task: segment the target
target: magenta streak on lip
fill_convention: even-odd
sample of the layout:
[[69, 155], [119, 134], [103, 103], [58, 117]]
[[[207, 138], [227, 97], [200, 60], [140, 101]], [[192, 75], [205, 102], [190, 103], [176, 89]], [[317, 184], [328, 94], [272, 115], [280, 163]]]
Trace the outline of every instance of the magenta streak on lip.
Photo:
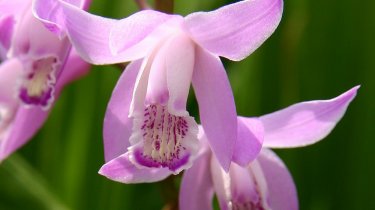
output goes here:
[[158, 168], [163, 167], [168, 167], [170, 170], [175, 171], [188, 162], [190, 155], [191, 154], [187, 154], [180, 158], [172, 160], [171, 162], [163, 162], [161, 163], [154, 160], [150, 157], [144, 155], [140, 149], [138, 149], [134, 151], [134, 156], [136, 161], [141, 165], [148, 167]]

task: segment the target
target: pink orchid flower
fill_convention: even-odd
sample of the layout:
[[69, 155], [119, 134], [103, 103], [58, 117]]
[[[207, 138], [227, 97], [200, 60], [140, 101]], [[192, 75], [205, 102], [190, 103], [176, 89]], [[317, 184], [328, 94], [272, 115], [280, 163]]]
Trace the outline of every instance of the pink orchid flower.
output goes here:
[[70, 50], [71, 46], [68, 39], [64, 39], [60, 40], [56, 35], [47, 30], [41, 22], [33, 16], [31, 6], [32, 0], [5, 0], [0, 2], [0, 29], [3, 33], [0, 37], [0, 52], [2, 62], [0, 66], [0, 162], [29, 140], [43, 124], [47, 117], [51, 106], [65, 84], [87, 73], [89, 65], [80, 58], [75, 52]]
[[[100, 171], [101, 174], [115, 180], [127, 183], [161, 180], [171, 173], [176, 174], [190, 166], [198, 151], [197, 124], [185, 109], [190, 86], [192, 82], [199, 107], [201, 121], [209, 140], [209, 145], [221, 165], [228, 171], [234, 150], [236, 135], [237, 125], [235, 105], [229, 82], [219, 56], [237, 61], [246, 57], [262, 44], [275, 30], [281, 18], [283, 4], [282, 0], [245, 0], [219, 8], [215, 11], [193, 13], [185, 17], [148, 10], [138, 12], [127, 18], [120, 20], [109, 19], [89, 14], [63, 1], [53, 9], [64, 12], [64, 18], [50, 17], [54, 32], [68, 36], [73, 44], [84, 59], [95, 64], [109, 64], [121, 62], [133, 61], [125, 70], [119, 80], [110, 100], [104, 122], [104, 146], [106, 163]], [[39, 4], [50, 2], [52, 0], [38, 0]], [[42, 12], [35, 8], [37, 14]]]
[[[257, 118], [238, 117], [238, 136], [236, 145], [237, 149], [228, 173], [222, 168], [218, 161], [207, 146], [202, 149], [193, 166], [184, 173], [180, 190], [179, 204], [181, 210], [207, 210], [212, 209], [212, 200], [215, 192], [222, 210], [242, 209], [247, 210], [298, 210], [298, 200], [295, 186], [292, 178], [285, 165], [279, 157], [268, 148], [289, 148], [305, 146], [316, 143], [328, 135], [343, 116], [349, 104], [355, 98], [359, 85], [337, 97], [330, 100], [311, 101], [299, 103], [273, 113]], [[256, 159], [249, 162], [241, 160], [241, 153], [245, 154], [252, 153], [254, 141], [263, 143], [263, 147]], [[208, 139], [201, 127], [199, 138], [205, 145]]]

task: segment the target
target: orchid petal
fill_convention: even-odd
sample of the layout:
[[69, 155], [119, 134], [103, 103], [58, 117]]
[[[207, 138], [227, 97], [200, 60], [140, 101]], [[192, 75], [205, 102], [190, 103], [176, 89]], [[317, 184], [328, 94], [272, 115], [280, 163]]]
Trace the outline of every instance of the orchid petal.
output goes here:
[[357, 86], [337, 97], [329, 100], [323, 100], [304, 102], [296, 104], [276, 112], [263, 116], [259, 118], [262, 122], [265, 129], [264, 147], [278, 148], [297, 147], [309, 145], [315, 143], [328, 135], [343, 116], [349, 104], [355, 98], [359, 86]]
[[[2, 56], [1, 53], [3, 47], [7, 50], [9, 49], [11, 42], [11, 36], [15, 27], [16, 22], [18, 22], [19, 18], [21, 18], [26, 9], [28, 9], [30, 5], [31, 1], [32, 0], [1, 0], [0, 3], [0, 32], [1, 30], [0, 37], [0, 56]], [[1, 58], [3, 59], [5, 57], [0, 57]]]
[[237, 136], [237, 125], [236, 110], [234, 100], [229, 82], [224, 68], [219, 58], [212, 55], [202, 49], [203, 48], [196, 47], [195, 65], [193, 75], [193, 85], [199, 107], [200, 117], [202, 125], [205, 131], [211, 148], [214, 154], [224, 169], [228, 172], [234, 149]]
[[264, 136], [264, 131], [263, 127], [261, 123], [258, 119], [254, 118], [247, 118], [239, 117], [238, 120], [237, 126], [238, 131], [237, 136], [237, 140], [234, 151], [233, 156], [233, 161], [240, 165], [244, 167], [248, 165], [250, 162], [256, 158], [262, 147], [263, 140]]
[[10, 129], [8, 134], [5, 138], [1, 140], [2, 142], [0, 150], [0, 161], [4, 159], [31, 139], [33, 135], [37, 132], [47, 118], [49, 112], [44, 111], [37, 107], [19, 107], [16, 115], [11, 125], [10, 124]]
[[12, 58], [4, 61], [0, 66], [0, 104], [5, 104], [12, 105], [16, 103], [15, 94], [17, 83], [18, 78], [22, 75], [23, 71], [23, 66], [21, 62], [16, 58]]
[[[34, 12], [38, 17], [43, 18], [44, 22], [49, 21], [59, 27], [53, 27], [46, 25], [46, 27], [61, 36], [63, 34], [68, 36], [72, 44], [83, 59], [90, 63], [97, 64], [101, 64], [118, 63], [123, 62], [123, 59], [112, 55], [109, 46], [109, 38], [110, 30], [116, 20], [105, 18], [90, 14], [74, 6], [62, 1], [56, 1], [52, 4], [48, 4], [48, 0], [37, 0], [34, 8]], [[56, 10], [62, 12], [64, 16], [57, 16], [57, 17], [45, 15], [44, 12], [49, 10], [53, 11]], [[40, 7], [36, 6], [40, 4]]]
[[[244, 205], [248, 205], [250, 204], [255, 205], [260, 203], [262, 196], [261, 192], [259, 190], [259, 184], [254, 176], [248, 167], [242, 167], [236, 164], [232, 164], [229, 172], [230, 182], [230, 191], [229, 198], [233, 206], [240, 208]], [[256, 161], [251, 162], [256, 164]], [[266, 209], [268, 208], [263, 208]]]
[[[64, 35], [64, 12], [61, 6], [60, 7], [60, 2], [55, 0], [37, 0], [33, 2], [33, 10], [34, 16], [38, 19], [52, 32], [56, 33], [59, 37], [63, 37]], [[87, 9], [89, 4], [91, 3], [91, 0], [62, 0], [67, 3], [75, 6], [82, 9]]]
[[216, 55], [225, 57], [229, 59], [238, 61], [243, 59], [249, 55], [259, 47], [274, 31], [281, 20], [283, 5], [282, 0], [246, 0], [231, 4], [210, 12], [199, 12], [191, 14], [185, 18], [187, 27], [193, 39], [202, 47]]
[[0, 32], [1, 30], [0, 37], [0, 60], [5, 60], [6, 58], [7, 53], [11, 45], [11, 41], [14, 28], [15, 21], [13, 17], [11, 16], [7, 16], [5, 17], [0, 17]]
[[154, 49], [155, 52], [150, 57], [149, 62], [151, 62], [150, 68], [147, 85], [146, 104], [161, 104], [166, 105], [169, 96], [167, 82], [167, 76], [166, 63], [165, 61], [168, 55], [168, 44], [169, 40], [165, 40], [166, 44], [162, 44], [158, 49]]
[[129, 113], [130, 105], [130, 101], [131, 101], [135, 83], [142, 61], [138, 60], [129, 64], [123, 73], [118, 81], [116, 86], [113, 91], [107, 109], [104, 120], [104, 130], [103, 128], [104, 143], [105, 161], [107, 162], [120, 155], [125, 153], [130, 145], [129, 140], [132, 130], [132, 120], [128, 117]]
[[155, 55], [153, 52], [151, 55], [142, 60], [142, 63], [135, 82], [134, 89], [132, 96], [129, 113], [129, 117], [136, 117], [134, 116], [138, 114], [144, 112], [145, 101], [146, 93], [147, 95], [148, 80], [150, 73], [150, 72], [152, 61]]
[[298, 210], [298, 200], [297, 195], [296, 188], [291, 175], [286, 167], [282, 161], [275, 153], [268, 149], [263, 149], [257, 159], [260, 165], [265, 179], [267, 183], [267, 192], [268, 194], [267, 198], [267, 202], [271, 209], [284, 210]]
[[170, 54], [166, 57], [167, 77], [169, 95], [168, 108], [171, 113], [178, 116], [188, 115], [186, 108], [186, 104], [189, 92], [194, 66], [194, 44], [192, 43], [190, 38], [182, 34], [175, 37], [170, 44], [169, 48]]
[[57, 56], [61, 61], [65, 60], [70, 48], [69, 40], [65, 39], [61, 40], [60, 41], [56, 35], [47, 30], [40, 21], [35, 18], [30, 10], [27, 10], [20, 21], [17, 26], [12, 42], [12, 49], [11, 56], [23, 56], [27, 54], [29, 58], [30, 57], [36, 59], [43, 56], [50, 55]]
[[130, 50], [133, 53], [126, 53], [132, 56], [131, 54], [135, 54], [136, 58], [142, 57], [149, 52], [153, 47], [160, 39], [164, 34], [168, 33], [168, 27], [167, 29], [168, 24], [175, 24], [182, 21], [182, 17], [177, 15], [170, 15], [156, 11], [150, 10], [144, 10], [134, 14], [115, 23], [111, 31], [110, 36], [110, 47], [114, 55], [125, 53]]
[[130, 154], [126, 153], [110, 161], [102, 166], [98, 173], [112, 180], [123, 183], [144, 183], [160, 181], [164, 179], [169, 176], [172, 172], [165, 168], [144, 168], [140, 169], [135, 166], [129, 159], [129, 155]]
[[[222, 167], [218, 161], [215, 157], [211, 157], [211, 162], [210, 160], [211, 165], [210, 170], [211, 170], [212, 182], [213, 182], [214, 190], [220, 206], [222, 210], [229, 210], [228, 205], [231, 199], [231, 193], [230, 191], [231, 183], [230, 175], [224, 171]], [[231, 167], [234, 165], [232, 163]]]
[[4, 16], [12, 16], [16, 19], [21, 16], [25, 9], [29, 8], [30, 4], [31, 4], [31, 0], [1, 0], [0, 3], [0, 18], [2, 18]]
[[210, 169], [210, 161], [211, 153], [207, 151], [197, 158], [194, 162], [193, 166], [184, 172], [180, 188], [179, 199], [179, 209], [184, 210], [208, 210], [212, 209], [213, 190], [213, 186]]
[[15, 24], [16, 24], [23, 15], [25, 12], [25, 10], [29, 9], [30, 3], [31, 5], [31, 0], [4, 0], [0, 1], [0, 32], [1, 30], [0, 37], [0, 60], [2, 60], [6, 59], [7, 55], [9, 52], [11, 47], [13, 32], [16, 28]]

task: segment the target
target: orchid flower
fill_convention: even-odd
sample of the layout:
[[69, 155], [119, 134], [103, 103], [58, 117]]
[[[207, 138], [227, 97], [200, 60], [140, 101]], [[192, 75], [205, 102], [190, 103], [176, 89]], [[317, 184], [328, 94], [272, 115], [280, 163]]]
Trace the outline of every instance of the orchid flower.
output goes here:
[[71, 46], [68, 39], [60, 39], [48, 30], [44, 26], [38, 19], [33, 16], [31, 8], [32, 1], [28, 0], [5, 0], [0, 2], [0, 29], [3, 33], [0, 37], [0, 42], [1, 58], [3, 61], [0, 66], [0, 162], [29, 140], [42, 125], [46, 119], [49, 112], [49, 109], [65, 84], [87, 73], [89, 65], [80, 58], [75, 52], [70, 50]]
[[[263, 142], [263, 148], [254, 161], [246, 162], [234, 157], [228, 173], [222, 168], [215, 157], [207, 146], [202, 149], [193, 166], [184, 173], [181, 185], [179, 201], [181, 210], [207, 210], [212, 209], [212, 200], [215, 192], [222, 210], [238, 210], [294, 210], [298, 209], [298, 202], [296, 190], [292, 177], [283, 162], [269, 148], [286, 148], [306, 146], [315, 143], [328, 135], [343, 116], [349, 104], [355, 98], [359, 85], [333, 99], [298, 103], [279, 111], [256, 118], [238, 117], [238, 136], [236, 146], [241, 147], [235, 151], [241, 153], [252, 153], [252, 142]], [[200, 141], [205, 145], [208, 139], [201, 127], [200, 132]]]
[[[219, 56], [236, 61], [244, 59], [263, 43], [275, 30], [281, 18], [283, 4], [282, 0], [245, 0], [219, 8], [215, 11], [193, 13], [185, 17], [178, 15], [172, 15], [150, 10], [143, 10], [121, 20], [114, 20], [89, 14], [66, 2], [62, 1], [48, 9], [62, 12], [64, 18], [49, 17], [49, 27], [56, 33], [63, 36], [68, 36], [77, 50], [86, 61], [96, 64], [108, 64], [133, 61], [124, 71], [115, 88], [108, 106], [104, 122], [104, 146], [106, 163], [100, 171], [101, 174], [118, 181], [126, 183], [161, 180], [171, 173], [177, 174], [182, 170], [190, 167], [198, 151], [197, 124], [187, 111], [186, 104], [191, 82], [199, 105], [200, 119], [208, 137], [210, 147], [221, 165], [228, 171], [234, 150], [237, 126], [235, 105], [229, 82]], [[38, 0], [39, 4], [47, 4], [52, 0]], [[40, 15], [45, 8], [36, 8], [35, 12]]]

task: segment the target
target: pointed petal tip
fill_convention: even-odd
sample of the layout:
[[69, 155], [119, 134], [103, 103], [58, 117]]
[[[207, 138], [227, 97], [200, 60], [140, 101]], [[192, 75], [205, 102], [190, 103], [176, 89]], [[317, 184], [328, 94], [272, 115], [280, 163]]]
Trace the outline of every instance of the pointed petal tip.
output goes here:
[[107, 170], [107, 165], [105, 164], [99, 169], [98, 174], [99, 174], [108, 178], [108, 174], [106, 168]]
[[349, 95], [354, 98], [356, 95], [358, 91], [361, 87], [361, 85], [358, 85], [352, 88], [346, 92], [341, 95], [347, 94], [348, 95]]
[[265, 135], [264, 146], [272, 148], [290, 148], [306, 146], [316, 143], [326, 137], [334, 128], [344, 115], [349, 105], [355, 97], [360, 86], [358, 85], [338, 96], [332, 99], [326, 100], [309, 101], [296, 104], [270, 114], [265, 115], [260, 117], [261, 120], [265, 129]]
[[[326, 101], [332, 101], [332, 102], [336, 101], [337, 104], [340, 100], [343, 104], [342, 106], [349, 105], [356, 96], [361, 85], [358, 85], [354, 87], [345, 92], [338, 96], [332, 99]], [[346, 109], [345, 107], [344, 114]]]

